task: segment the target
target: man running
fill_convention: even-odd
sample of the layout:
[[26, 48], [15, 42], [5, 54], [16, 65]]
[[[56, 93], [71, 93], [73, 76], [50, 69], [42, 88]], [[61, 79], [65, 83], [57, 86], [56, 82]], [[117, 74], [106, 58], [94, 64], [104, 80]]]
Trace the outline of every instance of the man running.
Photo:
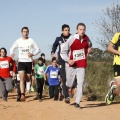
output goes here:
[[10, 63], [13, 67], [13, 70], [12, 75], [13, 79], [15, 77], [16, 67], [16, 65], [14, 61], [11, 57], [7, 56], [7, 50], [5, 48], [1, 48], [0, 50], [1, 54], [0, 59], [0, 93], [2, 97], [3, 101], [7, 101], [8, 93], [8, 92], [12, 90], [13, 86], [12, 83], [12, 79], [10, 73]]
[[[23, 27], [21, 31], [22, 35], [22, 37], [16, 40], [12, 47], [10, 49], [10, 53], [13, 59], [15, 55], [14, 53], [15, 49], [19, 48], [18, 49], [19, 53], [18, 58], [18, 72], [20, 77], [20, 81], [21, 97], [21, 101], [25, 101], [25, 91], [24, 80], [29, 81], [30, 81], [31, 74], [32, 68], [32, 57], [38, 54], [40, 51], [39, 47], [37, 46], [33, 39], [32, 39], [28, 37], [29, 33], [29, 31], [28, 27]], [[33, 53], [33, 49], [36, 49], [35, 53], [34, 51]]]
[[56, 38], [55, 42], [53, 43], [52, 52], [51, 50], [52, 57], [54, 55], [56, 51], [58, 46], [59, 46], [59, 50], [57, 56], [58, 54], [58, 62], [60, 69], [60, 70], [62, 81], [63, 87], [62, 85], [63, 89], [63, 93], [65, 98], [65, 102], [68, 103], [70, 103], [69, 95], [68, 94], [68, 90], [66, 84], [66, 76], [65, 65], [65, 61], [61, 58], [60, 53], [61, 49], [61, 45], [66, 42], [68, 38], [69, 38], [71, 34], [70, 33], [70, 29], [69, 25], [65, 24], [63, 25], [62, 26], [62, 32], [61, 36]]
[[113, 69], [114, 67], [114, 75], [115, 81], [111, 81], [110, 85], [110, 89], [109, 89], [107, 94], [105, 98], [105, 101], [107, 105], [111, 104], [114, 99], [114, 98], [116, 95], [120, 96], [120, 32], [119, 32], [115, 34], [112, 39], [108, 46], [108, 51], [109, 51], [114, 54]]
[[[70, 67], [67, 67], [66, 72], [67, 81], [66, 84], [69, 88], [72, 88], [75, 78], [76, 75], [77, 78], [77, 88], [76, 99], [74, 105], [77, 108], [81, 108], [79, 104], [82, 97], [82, 89], [85, 73], [85, 69], [87, 65], [87, 57], [88, 51], [89, 49], [87, 48], [91, 47], [90, 45], [90, 41], [88, 36], [85, 34], [86, 28], [85, 24], [83, 23], [79, 23], [77, 26], [77, 34], [73, 35], [75, 36], [70, 36], [70, 37], [61, 47], [61, 55], [62, 59], [66, 61], [66, 63], [67, 61]], [[68, 53], [69, 51], [69, 55], [68, 57]]]

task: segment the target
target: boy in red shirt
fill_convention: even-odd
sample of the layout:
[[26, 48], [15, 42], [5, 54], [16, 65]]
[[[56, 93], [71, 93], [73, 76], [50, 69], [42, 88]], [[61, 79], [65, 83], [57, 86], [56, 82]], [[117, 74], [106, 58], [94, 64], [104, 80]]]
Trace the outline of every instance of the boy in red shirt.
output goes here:
[[86, 28], [85, 24], [83, 23], [79, 23], [77, 26], [77, 34], [73, 35], [75, 36], [70, 36], [68, 40], [63, 44], [62, 43], [61, 50], [61, 55], [62, 59], [68, 63], [67, 65], [66, 63], [66, 75], [67, 79], [66, 84], [69, 88], [72, 88], [75, 78], [76, 75], [77, 81], [77, 88], [76, 99], [74, 105], [77, 108], [82, 108], [79, 105], [80, 101], [82, 97], [82, 89], [85, 73], [85, 69], [87, 66], [87, 54], [90, 52], [91, 48], [91, 44], [92, 44], [89, 39], [89, 37], [85, 34]]
[[16, 65], [14, 61], [11, 57], [7, 56], [7, 50], [5, 48], [1, 48], [0, 51], [1, 56], [0, 57], [0, 91], [3, 101], [7, 101], [8, 91], [11, 91], [13, 87], [12, 82], [12, 78], [10, 76], [10, 62], [13, 66], [13, 74], [12, 72], [13, 75], [11, 76], [15, 77], [16, 67]]

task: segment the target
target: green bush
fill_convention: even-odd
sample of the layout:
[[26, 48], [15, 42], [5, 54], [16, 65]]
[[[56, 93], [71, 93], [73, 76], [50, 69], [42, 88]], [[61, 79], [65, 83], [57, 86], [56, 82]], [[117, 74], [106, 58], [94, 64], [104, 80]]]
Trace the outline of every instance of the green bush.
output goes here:
[[86, 69], [86, 74], [84, 83], [88, 85], [86, 87], [88, 88], [84, 89], [87, 91], [84, 91], [85, 94], [88, 98], [88, 100], [104, 100], [104, 98], [108, 90], [110, 81], [113, 79], [113, 69], [112, 62], [102, 62], [88, 61], [88, 65]]

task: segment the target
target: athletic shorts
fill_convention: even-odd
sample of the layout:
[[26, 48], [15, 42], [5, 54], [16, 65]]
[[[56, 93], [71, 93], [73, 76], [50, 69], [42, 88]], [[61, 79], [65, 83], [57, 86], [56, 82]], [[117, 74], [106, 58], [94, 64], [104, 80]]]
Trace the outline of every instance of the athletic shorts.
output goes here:
[[25, 73], [30, 74], [31, 74], [32, 68], [32, 62], [19, 62], [18, 65], [18, 71], [25, 71]]
[[116, 78], [120, 78], [120, 65], [116, 65], [112, 66], [114, 67], [114, 77]]

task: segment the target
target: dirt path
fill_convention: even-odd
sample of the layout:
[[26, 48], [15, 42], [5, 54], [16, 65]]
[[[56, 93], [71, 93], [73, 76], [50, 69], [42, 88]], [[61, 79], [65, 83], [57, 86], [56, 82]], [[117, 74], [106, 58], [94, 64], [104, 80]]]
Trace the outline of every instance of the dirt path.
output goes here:
[[[67, 104], [66, 104], [62, 101], [54, 101], [46, 98], [41, 102], [36, 101], [38, 100], [34, 100], [35, 94], [36, 93], [33, 93], [27, 96], [28, 97], [26, 101], [27, 102], [16, 102], [16, 97], [14, 93], [10, 93], [8, 98], [8, 102], [3, 102], [0, 98], [0, 120], [120, 120], [120, 103], [116, 102], [109, 106], [106, 106], [104, 102], [98, 102], [90, 101], [92, 102], [84, 101], [84, 99], [81, 103], [81, 107], [82, 105], [83, 109], [78, 109], [74, 108], [74, 106]], [[73, 103], [73, 99], [72, 98], [71, 103]]]

